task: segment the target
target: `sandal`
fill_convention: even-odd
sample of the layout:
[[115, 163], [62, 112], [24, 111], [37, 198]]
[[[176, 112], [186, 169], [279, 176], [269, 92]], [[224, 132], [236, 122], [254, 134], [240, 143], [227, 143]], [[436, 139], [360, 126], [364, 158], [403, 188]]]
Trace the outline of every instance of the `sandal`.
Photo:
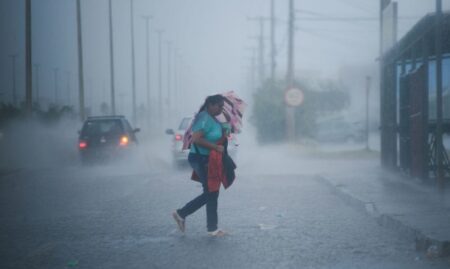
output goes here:
[[220, 229], [217, 229], [217, 230], [210, 232], [208, 232], [208, 236], [215, 237], [222, 237], [228, 234], [228, 233]]
[[176, 222], [180, 231], [183, 233], [185, 232], [185, 219], [182, 218], [177, 212], [176, 210], [172, 215]]

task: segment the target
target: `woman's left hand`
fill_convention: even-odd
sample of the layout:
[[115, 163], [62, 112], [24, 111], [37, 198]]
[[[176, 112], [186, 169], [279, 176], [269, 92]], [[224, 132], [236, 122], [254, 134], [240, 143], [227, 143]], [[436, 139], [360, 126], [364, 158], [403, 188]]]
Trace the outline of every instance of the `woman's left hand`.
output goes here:
[[224, 147], [221, 145], [215, 145], [215, 148], [214, 149], [219, 152], [222, 153], [224, 151]]

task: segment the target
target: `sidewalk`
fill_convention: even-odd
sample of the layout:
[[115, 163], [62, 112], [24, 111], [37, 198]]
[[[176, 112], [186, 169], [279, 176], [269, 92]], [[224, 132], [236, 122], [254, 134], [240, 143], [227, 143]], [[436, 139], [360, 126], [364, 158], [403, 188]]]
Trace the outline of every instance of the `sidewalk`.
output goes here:
[[414, 179], [408, 178], [399, 174], [383, 171], [379, 165], [375, 165], [369, 168], [365, 167], [360, 169], [353, 165], [353, 169], [346, 172], [330, 173], [318, 176], [319, 180], [331, 187], [333, 191], [351, 205], [374, 217], [380, 225], [393, 229], [412, 239], [415, 244], [417, 250], [424, 251], [428, 257], [450, 257], [450, 191], [440, 192], [435, 188], [424, 184]]

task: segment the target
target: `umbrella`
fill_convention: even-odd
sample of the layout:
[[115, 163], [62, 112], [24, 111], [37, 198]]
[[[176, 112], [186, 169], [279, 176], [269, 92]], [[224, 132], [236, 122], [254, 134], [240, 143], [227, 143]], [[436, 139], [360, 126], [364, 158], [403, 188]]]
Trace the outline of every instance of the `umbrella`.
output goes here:
[[[244, 101], [235, 94], [234, 91], [229, 91], [221, 94], [225, 98], [224, 101], [223, 113], [216, 117], [220, 122], [229, 124], [232, 133], [237, 133], [241, 132], [242, 126], [242, 120], [243, 114], [247, 105]], [[190, 145], [192, 140], [192, 130], [191, 130], [193, 122], [192, 121], [190, 125], [187, 129], [183, 138], [183, 149], [187, 149]]]

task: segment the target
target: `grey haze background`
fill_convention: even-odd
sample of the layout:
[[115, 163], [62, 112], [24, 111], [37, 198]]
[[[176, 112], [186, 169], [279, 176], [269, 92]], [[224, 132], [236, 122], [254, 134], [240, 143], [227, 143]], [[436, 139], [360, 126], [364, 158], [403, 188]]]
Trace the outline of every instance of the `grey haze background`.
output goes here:
[[[258, 24], [246, 18], [257, 16], [269, 16], [270, 0], [229, 0], [225, 1], [211, 0], [134, 0], [135, 53], [136, 57], [136, 86], [138, 94], [138, 105], [146, 104], [145, 23], [142, 16], [153, 15], [150, 25], [150, 72], [152, 107], [157, 103], [157, 40], [156, 29], [163, 29], [163, 93], [167, 99], [167, 41], [172, 41], [182, 57], [178, 66], [179, 74], [179, 95], [183, 97], [180, 115], [190, 114], [196, 110], [206, 95], [232, 89], [250, 102], [251, 90], [249, 86], [251, 47], [257, 47]], [[372, 75], [377, 81], [376, 60], [379, 49], [379, 24], [378, 20], [345, 22], [329, 21], [308, 21], [298, 20], [296, 26], [295, 64], [297, 77], [316, 77], [340, 79], [352, 90], [353, 105], [357, 110], [364, 95], [364, 80], [366, 75]], [[54, 69], [58, 68], [59, 102], [65, 103], [69, 102], [77, 107], [78, 99], [76, 33], [76, 0], [32, 0], [33, 63], [39, 65], [39, 86], [44, 105], [53, 100], [54, 90]], [[108, 0], [81, 0], [85, 70], [86, 105], [93, 107], [93, 114], [98, 113], [100, 102], [110, 100]], [[0, 0], [0, 101], [12, 101], [12, 65], [10, 55], [17, 54], [17, 90], [19, 98], [24, 99], [24, 1], [14, 0]], [[130, 0], [113, 0], [115, 70], [118, 113], [131, 115], [131, 81]], [[296, 0], [296, 8], [333, 17], [378, 17], [379, 0]], [[399, 0], [399, 38], [426, 13], [434, 11], [435, 0]], [[277, 77], [284, 78], [286, 62], [288, 0], [276, 0]], [[269, 38], [266, 44], [266, 73], [269, 74]], [[378, 97], [375, 80], [371, 101], [376, 104]], [[450, 9], [450, 0], [443, 0], [444, 10]], [[269, 37], [269, 24], [265, 23], [265, 35]], [[297, 17], [311, 16], [300, 12]]]

